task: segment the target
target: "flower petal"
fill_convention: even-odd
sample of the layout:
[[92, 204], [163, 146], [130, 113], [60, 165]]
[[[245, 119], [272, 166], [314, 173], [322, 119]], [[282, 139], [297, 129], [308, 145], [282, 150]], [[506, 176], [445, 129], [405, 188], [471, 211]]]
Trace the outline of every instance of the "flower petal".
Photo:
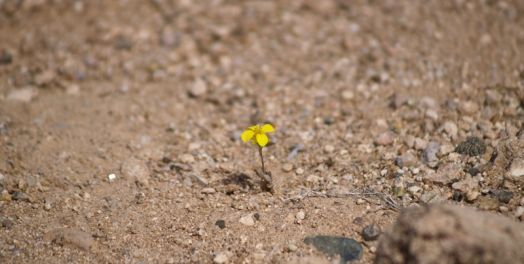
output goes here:
[[241, 135], [241, 138], [244, 142], [248, 142], [250, 140], [254, 137], [255, 133], [253, 130], [249, 129], [245, 130]]
[[269, 141], [269, 137], [268, 139], [267, 135], [263, 134], [256, 134], [256, 138], [257, 144], [261, 147], [262, 147], [266, 146]]
[[275, 127], [274, 129], [273, 125], [269, 124], [264, 124], [261, 129], [262, 134], [263, 133], [268, 133], [273, 132], [275, 131]]

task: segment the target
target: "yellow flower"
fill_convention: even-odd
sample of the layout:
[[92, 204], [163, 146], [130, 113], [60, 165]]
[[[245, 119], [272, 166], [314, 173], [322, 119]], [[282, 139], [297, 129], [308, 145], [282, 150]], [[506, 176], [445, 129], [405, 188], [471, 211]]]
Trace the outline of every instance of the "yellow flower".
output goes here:
[[266, 124], [262, 125], [256, 124], [258, 125], [251, 126], [244, 131], [241, 135], [241, 139], [245, 142], [251, 141], [252, 143], [256, 144], [262, 148], [266, 146], [268, 144], [269, 140], [268, 135], [267, 137], [266, 133], [270, 133], [275, 131], [275, 128], [270, 124]]

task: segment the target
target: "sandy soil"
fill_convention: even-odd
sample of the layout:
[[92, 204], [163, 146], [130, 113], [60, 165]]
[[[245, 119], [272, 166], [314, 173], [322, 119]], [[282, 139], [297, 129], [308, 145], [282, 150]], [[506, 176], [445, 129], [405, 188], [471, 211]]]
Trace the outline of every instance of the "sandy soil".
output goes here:
[[[302, 242], [309, 235], [333, 235], [354, 238], [365, 246], [359, 263], [372, 263], [377, 241], [364, 241], [360, 233], [364, 226], [374, 223], [385, 229], [393, 223], [400, 207], [436, 201], [456, 203], [496, 212], [519, 221], [516, 212], [522, 197], [522, 183], [503, 180], [506, 168], [488, 167], [498, 148], [510, 140], [523, 140], [524, 100], [524, 16], [524, 1], [359, 1], [331, 0], [263, 1], [211, 0], [207, 1], [131, 0], [0, 0], [0, 241], [0, 263], [217, 263], [224, 259], [232, 263], [275, 263], [336, 261]], [[260, 167], [256, 148], [239, 140], [241, 131], [251, 124], [270, 121], [278, 128], [271, 136], [272, 144], [264, 150], [267, 166], [274, 178], [274, 194], [263, 191], [255, 170]], [[487, 147], [481, 156], [469, 157], [452, 151], [469, 136], [481, 137]], [[357, 195], [365, 189], [381, 195]], [[459, 169], [445, 170], [450, 163]], [[216, 223], [223, 219], [223, 229]]]

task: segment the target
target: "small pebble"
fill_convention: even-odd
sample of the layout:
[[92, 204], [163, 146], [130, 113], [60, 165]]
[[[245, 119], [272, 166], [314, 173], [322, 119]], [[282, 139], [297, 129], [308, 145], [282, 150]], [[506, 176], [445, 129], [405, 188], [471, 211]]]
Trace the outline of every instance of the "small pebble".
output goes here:
[[342, 98], [345, 100], [350, 100], [354, 98], [354, 94], [353, 91], [347, 90], [346, 90], [342, 92]]
[[414, 142], [414, 148], [417, 150], [422, 150], [426, 148], [428, 144], [429, 143], [425, 140], [420, 138], [416, 138]]
[[512, 161], [509, 171], [510, 176], [514, 178], [519, 178], [523, 176], [524, 176], [524, 158], [517, 158]]
[[371, 246], [370, 248], [369, 246], [369, 250], [371, 253], [375, 253], [377, 249], [376, 248], [375, 246]]
[[282, 166], [282, 170], [285, 172], [289, 172], [292, 171], [293, 167], [294, 166], [290, 163], [286, 163]]
[[11, 201], [12, 199], [12, 197], [7, 190], [4, 189], [0, 194], [0, 201]]
[[393, 144], [394, 140], [394, 136], [392, 132], [387, 131], [380, 134], [376, 137], [374, 141], [376, 145], [384, 146]]
[[253, 226], [255, 223], [255, 221], [252, 214], [248, 214], [248, 215], [241, 217], [239, 220], [240, 223], [247, 226]]
[[430, 142], [429, 142], [427, 146], [424, 150], [422, 156], [424, 162], [429, 165], [432, 165], [438, 161], [437, 153], [439, 152], [440, 148], [440, 144], [436, 142], [432, 141]]
[[111, 183], [115, 181], [117, 177], [116, 176], [115, 174], [109, 174], [108, 177], [108, 181]]
[[0, 65], [6, 65], [12, 63], [13, 59], [13, 55], [8, 51], [7, 50], [3, 50], [1, 51], [0, 52]]
[[216, 193], [216, 190], [213, 188], [209, 187], [207, 188], [203, 188], [201, 191], [201, 193], [206, 194], [212, 194]]
[[370, 224], [363, 228], [362, 233], [364, 240], [368, 241], [372, 241], [377, 240], [381, 233], [381, 229], [378, 225], [372, 224]]
[[294, 251], [298, 250], [298, 248], [295, 244], [291, 243], [289, 244], [288, 245], [288, 249], [290, 252], [294, 252]]
[[505, 190], [501, 190], [496, 192], [497, 200], [498, 198], [499, 202], [504, 203], [506, 204], [510, 202], [513, 197], [513, 192]]
[[2, 223], [2, 227], [6, 228], [7, 229], [13, 228], [12, 227], [14, 224], [15, 223], [11, 220], [7, 218], [6, 218], [4, 219], [3, 219], [1, 223]]
[[23, 87], [25, 88], [21, 88], [10, 91], [7, 95], [7, 100], [14, 101], [22, 102], [26, 103], [31, 101], [31, 100], [37, 96], [38, 92], [34, 87]]
[[304, 220], [306, 215], [304, 211], [299, 211], [295, 216], [297, 222], [302, 222], [300, 221]]
[[29, 197], [23, 192], [19, 191], [14, 191], [16, 192], [13, 192], [12, 196], [13, 200], [18, 201], [24, 201], [28, 202], [29, 201]]
[[200, 79], [195, 80], [192, 87], [189, 91], [189, 94], [190, 96], [195, 98], [200, 97], [206, 94], [207, 92], [207, 85], [205, 81], [199, 78]]
[[360, 198], [359, 197], [356, 201], [357, 206], [358, 205], [361, 205], [365, 203], [365, 200], [364, 200]]
[[465, 102], [464, 102], [459, 105], [459, 111], [467, 115], [472, 115], [478, 112], [479, 111], [479, 107], [476, 103], [469, 101]]
[[468, 202], [472, 202], [476, 200], [479, 197], [480, 193], [476, 190], [469, 190], [466, 194], [466, 199]]
[[326, 145], [324, 148], [324, 152], [329, 154], [330, 153], [334, 152], [335, 148], [334, 146], [330, 145]]
[[189, 154], [185, 153], [187, 154], [182, 154], [180, 157], [181, 162], [184, 163], [193, 163], [195, 160], [194, 156], [190, 154]]
[[115, 40], [115, 42], [114, 44], [116, 49], [123, 50], [129, 50], [132, 48], [133, 44], [131, 39], [126, 36], [122, 35], [118, 35]]
[[225, 221], [221, 219], [220, 219], [216, 221], [215, 224], [217, 226], [221, 229], [224, 229], [226, 226]]
[[397, 157], [395, 160], [395, 164], [399, 167], [401, 168], [406, 167], [410, 167], [415, 165], [417, 160], [417, 159], [412, 153], [408, 152], [407, 152], [402, 155]]
[[214, 263], [219, 264], [228, 263], [229, 261], [229, 256], [228, 252], [219, 252], [221, 253], [217, 253], [213, 259], [213, 261]]
[[297, 168], [295, 171], [297, 175], [300, 175], [304, 173], [304, 169], [300, 168]]
[[522, 206], [520, 206], [516, 208], [515, 211], [515, 217], [517, 217], [517, 218], [522, 216], [523, 214], [524, 216], [524, 207]]

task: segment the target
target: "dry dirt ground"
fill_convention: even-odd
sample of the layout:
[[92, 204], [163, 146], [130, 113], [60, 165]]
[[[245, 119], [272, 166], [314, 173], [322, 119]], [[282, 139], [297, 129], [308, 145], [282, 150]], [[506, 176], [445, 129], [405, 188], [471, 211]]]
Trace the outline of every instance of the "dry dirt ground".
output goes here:
[[[522, 220], [522, 180], [517, 162], [510, 161], [522, 151], [524, 108], [524, 1], [471, 0], [389, 1], [305, 0], [258, 1], [222, 0], [196, 1], [144, 0], [0, 0], [0, 263], [132, 263], [274, 263], [337, 262], [336, 257], [327, 256], [303, 242], [309, 235], [332, 235], [353, 238], [362, 243], [364, 251], [358, 263], [373, 263], [377, 241], [365, 242], [360, 233], [363, 227], [373, 222], [386, 230], [394, 221], [400, 207], [433, 202], [449, 202], [496, 212], [516, 221]], [[243, 129], [257, 122], [271, 121], [278, 130], [271, 135], [272, 145], [264, 149], [266, 163], [274, 178], [274, 193], [264, 192], [254, 170], [260, 167], [256, 149], [238, 138]], [[478, 136], [487, 146], [480, 156], [470, 157], [454, 152], [455, 147], [469, 136]], [[513, 182], [507, 179], [510, 167], [517, 173]], [[365, 190], [381, 195], [358, 195]]]

